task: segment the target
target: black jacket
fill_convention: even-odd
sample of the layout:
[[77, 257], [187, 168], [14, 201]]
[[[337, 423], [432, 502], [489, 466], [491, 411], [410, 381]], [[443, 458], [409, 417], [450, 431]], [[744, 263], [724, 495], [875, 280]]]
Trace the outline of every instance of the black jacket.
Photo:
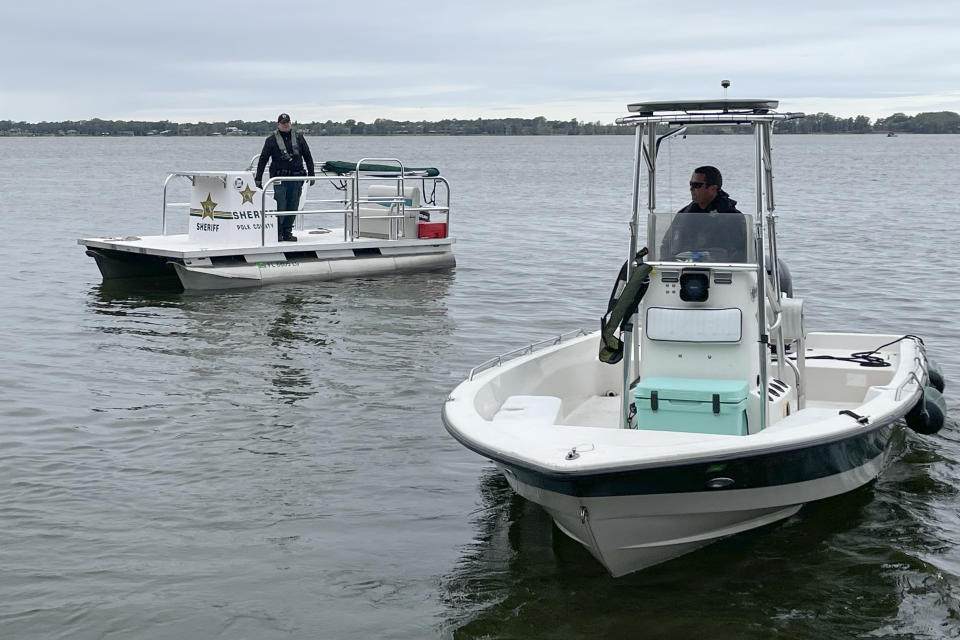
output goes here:
[[709, 212], [732, 213], [741, 213], [735, 206], [738, 202], [732, 199], [726, 192], [721, 189], [718, 194], [710, 204], [705, 208], [700, 208], [696, 203], [692, 202], [678, 212], [680, 213], [704, 213]]
[[[286, 154], [278, 147], [274, 133], [267, 136], [261, 153], [255, 176], [256, 183], [260, 184], [268, 159], [270, 163], [269, 173], [271, 177], [281, 176], [314, 175], [314, 162], [308, 145], [303, 135], [298, 132], [297, 137], [300, 154], [294, 156], [289, 160], [285, 159]], [[292, 150], [290, 142], [291, 132], [280, 132], [288, 152]], [[306, 165], [306, 174], [304, 170], [304, 161]]]

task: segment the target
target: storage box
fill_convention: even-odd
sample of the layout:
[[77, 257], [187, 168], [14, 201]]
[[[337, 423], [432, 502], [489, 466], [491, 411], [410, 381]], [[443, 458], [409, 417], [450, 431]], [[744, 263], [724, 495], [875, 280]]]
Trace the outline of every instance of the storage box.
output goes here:
[[445, 238], [447, 235], [447, 222], [424, 222], [420, 221], [418, 224], [418, 238]]
[[637, 428], [642, 429], [728, 435], [747, 435], [748, 429], [746, 413], [749, 387], [747, 381], [731, 380], [655, 377], [643, 379], [634, 389], [633, 396], [637, 414]]

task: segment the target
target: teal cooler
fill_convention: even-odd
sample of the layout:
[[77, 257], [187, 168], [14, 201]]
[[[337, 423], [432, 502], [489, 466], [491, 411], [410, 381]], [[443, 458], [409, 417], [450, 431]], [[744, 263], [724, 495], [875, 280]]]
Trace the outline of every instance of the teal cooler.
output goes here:
[[633, 395], [638, 429], [729, 435], [748, 435], [747, 421], [748, 385], [746, 381], [736, 380], [650, 377], [641, 381], [634, 389]]

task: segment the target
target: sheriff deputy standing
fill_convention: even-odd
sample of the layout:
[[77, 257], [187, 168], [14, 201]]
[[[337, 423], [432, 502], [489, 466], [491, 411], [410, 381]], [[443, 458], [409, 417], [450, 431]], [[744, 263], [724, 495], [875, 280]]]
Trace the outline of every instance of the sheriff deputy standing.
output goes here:
[[[314, 162], [308, 145], [302, 134], [293, 130], [288, 113], [281, 113], [277, 120], [277, 131], [266, 138], [259, 160], [255, 177], [255, 183], [258, 188], [262, 188], [262, 177], [269, 158], [270, 162], [269, 177], [299, 176], [314, 176]], [[297, 211], [303, 186], [303, 181], [284, 181], [274, 184], [274, 197], [277, 203], [277, 211]], [[293, 235], [292, 230], [296, 215], [278, 216], [278, 241], [294, 242], [298, 239]]]

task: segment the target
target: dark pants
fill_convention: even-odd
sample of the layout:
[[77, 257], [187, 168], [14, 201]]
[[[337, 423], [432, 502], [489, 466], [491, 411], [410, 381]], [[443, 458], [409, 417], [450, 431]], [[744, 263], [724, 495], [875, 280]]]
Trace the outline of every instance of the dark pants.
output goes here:
[[[299, 181], [289, 181], [274, 184], [274, 197], [277, 203], [277, 211], [297, 211], [299, 207], [299, 202], [301, 194], [303, 183]], [[287, 236], [292, 235], [292, 230], [296, 216], [292, 215], [288, 216], [278, 216], [278, 239], [282, 239]]]

